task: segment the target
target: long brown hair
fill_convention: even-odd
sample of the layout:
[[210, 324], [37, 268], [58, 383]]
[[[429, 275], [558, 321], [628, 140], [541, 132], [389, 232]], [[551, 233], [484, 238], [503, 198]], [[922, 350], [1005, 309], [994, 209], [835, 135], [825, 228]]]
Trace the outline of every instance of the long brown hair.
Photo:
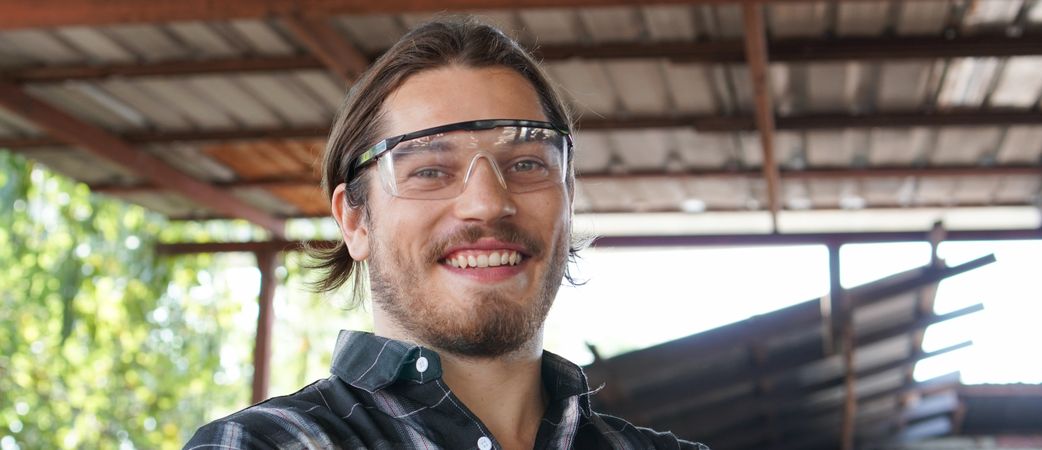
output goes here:
[[[331, 202], [335, 187], [346, 182], [346, 202], [350, 208], [362, 208], [364, 221], [370, 213], [366, 202], [368, 194], [368, 175], [366, 170], [347, 180], [350, 163], [361, 153], [381, 139], [383, 134], [381, 114], [384, 101], [409, 77], [423, 71], [451, 65], [478, 68], [500, 66], [513, 69], [526, 78], [534, 87], [548, 120], [573, 131], [571, 116], [561, 97], [550, 83], [544, 71], [518, 43], [495, 28], [481, 23], [470, 17], [447, 17], [426, 23], [407, 33], [366, 71], [351, 88], [333, 124], [326, 147], [322, 170], [322, 189]], [[364, 272], [351, 257], [345, 243], [341, 241], [332, 248], [304, 247], [311, 259], [307, 267], [323, 271], [322, 276], [311, 284], [316, 293], [334, 291], [353, 278], [356, 299], [361, 298]], [[572, 259], [583, 244], [577, 243], [570, 246], [569, 253]], [[576, 283], [569, 273], [565, 274], [569, 282]], [[568, 188], [572, 189], [573, 177], [569, 176]]]

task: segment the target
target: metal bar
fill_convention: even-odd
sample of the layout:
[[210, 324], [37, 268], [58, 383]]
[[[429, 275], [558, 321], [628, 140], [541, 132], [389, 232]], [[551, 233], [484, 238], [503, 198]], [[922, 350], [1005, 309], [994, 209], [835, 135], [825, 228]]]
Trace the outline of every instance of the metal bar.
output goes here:
[[[574, 8], [608, 6], [632, 6], [640, 4], [632, 0], [389, 0], [380, 1], [360, 0], [331, 1], [323, 0], [243, 0], [220, 2], [209, 0], [186, 0], [142, 3], [138, 0], [51, 0], [45, 9], [31, 3], [11, 2], [4, 6], [4, 14], [0, 15], [0, 30], [36, 27], [56, 27], [74, 25], [93, 26], [126, 23], [187, 21], [212, 21], [248, 18], [262, 18], [299, 13], [327, 16], [335, 15], [390, 14], [421, 12], [489, 10], [533, 8]], [[657, 3], [674, 4], [744, 4], [754, 0], [657, 0]], [[790, 2], [802, 2], [814, 0], [786, 0]]]
[[[693, 247], [710, 246], [760, 246], [783, 245], [827, 245], [831, 243], [853, 243], [908, 242], [928, 241], [927, 232], [877, 232], [761, 234], [713, 235], [634, 236], [603, 236], [596, 239], [592, 245], [599, 247], [664, 247], [687, 246]], [[947, 241], [1000, 240], [1019, 240], [1042, 239], [1042, 229], [1022, 229], [1018, 230], [955, 230], [948, 233]]]
[[762, 169], [767, 189], [767, 202], [771, 217], [773, 232], [779, 232], [778, 215], [780, 208], [780, 171], [775, 161], [774, 150], [774, 134], [775, 130], [774, 113], [767, 70], [768, 60], [768, 53], [762, 6], [758, 3], [746, 3], [742, 5], [746, 56], [755, 104], [755, 122], [760, 135], [763, 155]]
[[[593, 243], [598, 247], [659, 247], [682, 246], [694, 247], [713, 246], [765, 246], [818, 245], [860, 243], [911, 242], [928, 241], [927, 232], [912, 232], [805, 233], [779, 234], [690, 235], [654, 236], [602, 236]], [[253, 252], [265, 250], [282, 251], [300, 251], [302, 241], [275, 240], [271, 241], [198, 243], [164, 243], [156, 246], [158, 252], [168, 255], [238, 252]], [[1032, 240], [1042, 239], [1042, 229], [1012, 229], [1008, 230], [950, 230], [945, 241], [977, 241]], [[336, 241], [309, 241], [314, 246], [332, 246]], [[818, 310], [816, 306], [810, 309]]]
[[249, 205], [229, 193], [184, 174], [158, 158], [137, 149], [129, 142], [101, 128], [86, 122], [29, 95], [17, 85], [0, 81], [0, 105], [48, 132], [63, 143], [80, 147], [97, 156], [135, 170], [137, 174], [160, 186], [183, 195], [189, 199], [222, 214], [246, 219], [267, 229], [280, 238], [283, 232], [284, 221]]
[[261, 283], [258, 301], [259, 307], [253, 355], [253, 366], [252, 389], [251, 402], [255, 404], [267, 399], [270, 376], [271, 337], [274, 320], [273, 301], [277, 281], [275, 272], [278, 265], [278, 253], [273, 251], [261, 251], [255, 253], [261, 276]]
[[[783, 179], [803, 180], [810, 179], [860, 179], [917, 177], [931, 178], [935, 177], [1024, 176], [1042, 176], [1042, 166], [973, 166], [908, 168], [904, 167], [883, 167], [863, 169], [815, 168], [800, 170], [784, 170], [780, 172]], [[677, 180], [719, 178], [729, 179], [740, 178], [752, 178], [760, 176], [760, 172], [755, 170], [692, 170], [683, 172], [643, 171], [618, 174], [604, 172], [582, 173], [576, 174], [579, 181], [586, 183], [612, 181]], [[214, 185], [224, 189], [235, 189], [258, 188], [267, 189], [309, 187], [318, 187], [321, 180], [314, 178], [300, 178], [277, 177], [216, 183]], [[116, 195], [155, 191], [161, 189], [153, 184], [89, 184], [91, 191]]]
[[[845, 60], [883, 60], [1042, 55], [1042, 37], [1035, 33], [1012, 38], [1004, 35], [963, 36], [951, 39], [940, 37], [907, 37], [815, 39], [785, 39], [768, 42], [768, 51], [773, 62], [795, 62]], [[8, 80], [21, 83], [62, 82], [70, 80], [90, 80], [117, 77], [125, 78], [147, 76], [183, 76], [224, 73], [311, 70], [330, 66], [311, 55], [291, 55], [242, 58], [229, 58], [101, 65], [76, 65], [31, 67], [8, 70], [4, 73]], [[665, 59], [682, 63], [741, 63], [745, 61], [743, 43], [739, 39], [730, 41], [578, 44], [545, 44], [533, 49], [534, 56], [545, 61], [576, 59]], [[374, 60], [381, 55], [377, 52], [360, 55], [369, 61]]]
[[845, 450], [853, 450], [854, 444], [855, 423], [857, 412], [858, 401], [856, 391], [856, 369], [854, 365], [854, 357], [855, 349], [852, 324], [849, 319], [845, 319], [842, 331], [844, 379], [844, 396], [841, 428], [840, 449]]
[[237, 58], [173, 61], [163, 61], [143, 63], [129, 63], [105, 65], [76, 65], [31, 67], [5, 71], [4, 75], [8, 80], [20, 83], [52, 83], [76, 80], [96, 80], [110, 78], [123, 78], [165, 76], [185, 76], [219, 74], [236, 74], [258, 72], [309, 70], [324, 68], [322, 62], [310, 55], [292, 55], [289, 56]]
[[[943, 112], [852, 114], [845, 112], [830, 114], [819, 113], [776, 118], [777, 130], [836, 130], [849, 129], [976, 126], [1042, 125], [1042, 115], [1032, 111], [993, 110], [952, 110]], [[330, 129], [326, 127], [274, 128], [174, 131], [137, 131], [117, 135], [124, 141], [139, 144], [238, 140], [283, 139], [325, 139]], [[753, 117], [731, 116], [682, 115], [678, 116], [638, 116], [623, 118], [593, 118], [580, 120], [578, 127], [582, 131], [658, 128], [691, 128], [706, 132], [731, 132], [756, 130]], [[45, 136], [22, 136], [0, 138], [0, 147], [15, 150], [39, 147], [53, 147], [67, 145], [63, 140]]]
[[825, 337], [825, 353], [831, 355], [841, 348], [838, 339], [842, 325], [844, 304], [842, 300], [843, 290], [840, 281], [841, 268], [840, 253], [841, 244], [828, 244], [830, 289], [828, 297], [828, 303], [823, 305], [823, 317], [827, 313], [827, 320], [823, 320], [823, 326]]

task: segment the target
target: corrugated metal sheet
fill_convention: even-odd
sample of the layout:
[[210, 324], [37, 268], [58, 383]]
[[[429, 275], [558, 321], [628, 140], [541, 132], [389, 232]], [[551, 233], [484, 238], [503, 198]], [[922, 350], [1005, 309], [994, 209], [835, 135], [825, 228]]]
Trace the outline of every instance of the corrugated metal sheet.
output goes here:
[[[347, 87], [329, 71], [310, 69], [283, 72], [115, 78], [29, 85], [29, 92], [88, 122], [117, 133], [319, 127], [329, 124]], [[1014, 57], [771, 63], [771, 86], [778, 115], [947, 111], [951, 109], [1038, 108], [1042, 90], [1042, 57]], [[223, 22], [196, 21], [92, 27], [72, 26], [48, 30], [32, 29], [0, 32], [0, 68], [81, 64], [97, 65], [299, 55], [307, 51], [277, 19], [246, 19]], [[750, 114], [754, 106], [745, 64], [694, 63], [642, 58], [600, 60], [580, 58], [547, 62], [548, 70], [584, 119]], [[784, 171], [826, 168], [1034, 165], [1042, 160], [1042, 128], [1020, 125], [1011, 127], [882, 128], [843, 130], [782, 130], [775, 135], [775, 158]], [[1042, 23], [1042, 7], [1018, 1], [929, 0], [913, 2], [813, 2], [769, 5], [765, 10], [769, 39], [846, 37], [925, 36], [1021, 33], [1025, 24]], [[589, 8], [477, 11], [478, 16], [516, 34], [529, 45], [643, 43], [741, 39], [741, 9], [735, 5], [650, 5]], [[758, 134], [655, 127], [641, 130], [579, 132], [575, 167], [581, 173], [681, 172], [692, 170], [758, 169], [763, 160]], [[1028, 202], [1038, 193], [1013, 181], [898, 178], [836, 181], [824, 179], [788, 182], [782, 196], [788, 208], [858, 208], [875, 206]], [[646, 182], [600, 181], [586, 192], [580, 210], [644, 210], [672, 206], [690, 211], [766, 207], [763, 181], [731, 176], [711, 179], [654, 181], [664, 187], [674, 183], [681, 194], [659, 197], [647, 194]], [[373, 56], [389, 46], [411, 26], [432, 17], [432, 13], [339, 16], [330, 20], [347, 41]], [[301, 173], [298, 160], [268, 151], [252, 151], [253, 163], [231, 162], [211, 153], [203, 170], [181, 164], [192, 176], [229, 182]], [[31, 125], [0, 111], [0, 137], [22, 137], [38, 133]], [[291, 208], [300, 212], [310, 207], [302, 203]]]

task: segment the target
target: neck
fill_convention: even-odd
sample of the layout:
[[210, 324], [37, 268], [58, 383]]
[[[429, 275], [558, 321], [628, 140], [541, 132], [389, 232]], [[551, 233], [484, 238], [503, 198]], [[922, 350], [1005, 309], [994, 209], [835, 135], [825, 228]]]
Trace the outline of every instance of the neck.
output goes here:
[[[542, 329], [532, 340], [519, 349], [506, 355], [490, 358], [477, 358], [462, 356], [436, 348], [442, 363], [443, 380], [457, 397], [470, 409], [492, 433], [498, 442], [506, 449], [529, 449], [533, 448], [540, 423], [545, 411], [548, 398], [542, 383], [541, 370], [542, 346]], [[384, 323], [382, 327], [378, 319], [375, 334], [390, 338], [413, 342], [419, 342], [399, 327]]]
[[533, 448], [537, 432], [546, 407], [547, 397], [541, 378], [541, 348], [535, 346], [530, 350], [521, 350], [509, 356], [498, 358], [466, 358], [443, 352], [443, 378], [450, 388], [485, 424], [504, 448]]

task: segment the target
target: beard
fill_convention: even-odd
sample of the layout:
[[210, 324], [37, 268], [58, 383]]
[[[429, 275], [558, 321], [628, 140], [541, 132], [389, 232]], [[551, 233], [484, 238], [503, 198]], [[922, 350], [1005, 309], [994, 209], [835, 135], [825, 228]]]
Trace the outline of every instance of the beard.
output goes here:
[[[434, 348], [461, 356], [477, 358], [494, 358], [519, 350], [539, 333], [561, 283], [567, 261], [567, 231], [547, 248], [512, 224], [502, 223], [491, 227], [465, 226], [440, 239], [435, 239], [420, 261], [409, 261], [401, 254], [382, 247], [381, 240], [371, 230], [369, 267], [373, 301], [389, 314], [393, 320], [419, 341]], [[527, 257], [533, 260], [545, 253], [549, 255], [544, 273], [535, 273], [538, 288], [533, 299], [517, 298], [518, 293], [505, 288], [447, 292], [443, 295], [466, 297], [467, 310], [458, 310], [461, 302], [438, 298], [421, 278], [428, 273], [432, 264], [441, 264], [440, 259], [448, 247], [459, 244], [476, 242], [480, 237], [490, 237], [524, 246]]]

